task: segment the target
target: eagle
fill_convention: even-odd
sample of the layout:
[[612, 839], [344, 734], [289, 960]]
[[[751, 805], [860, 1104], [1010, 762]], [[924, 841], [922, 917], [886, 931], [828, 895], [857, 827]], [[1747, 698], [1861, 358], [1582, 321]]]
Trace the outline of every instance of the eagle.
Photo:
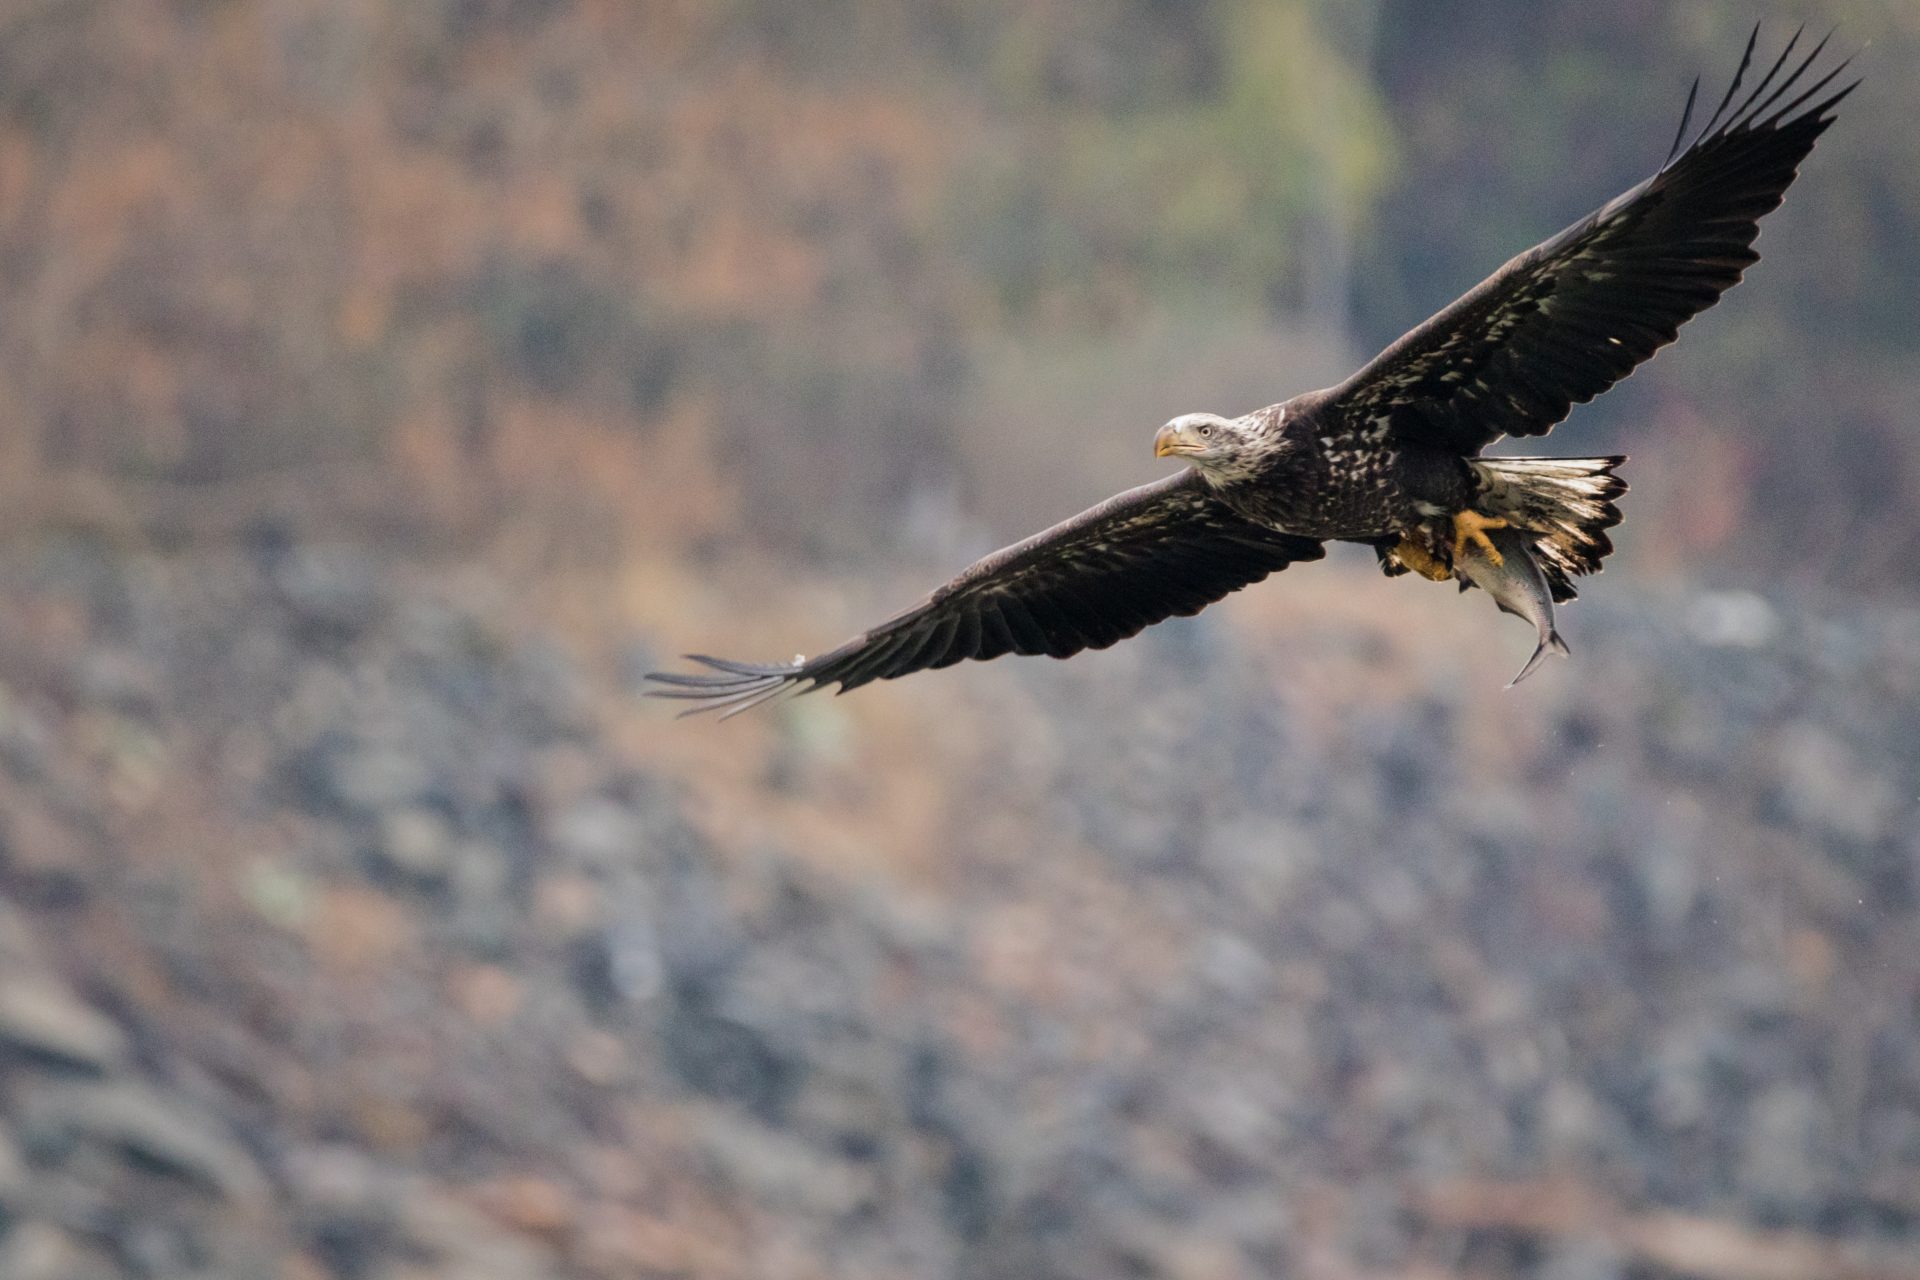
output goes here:
[[1446, 581], [1470, 549], [1499, 564], [1488, 530], [1532, 554], [1556, 602], [1574, 598], [1573, 577], [1598, 572], [1612, 547], [1607, 530], [1619, 522], [1620, 458], [1486, 458], [1481, 452], [1503, 436], [1537, 438], [1676, 339], [1681, 324], [1714, 304], [1757, 261], [1758, 220], [1777, 207], [1839, 105], [1861, 82], [1835, 84], [1851, 59], [1816, 74], [1827, 39], [1795, 61], [1803, 27], [1743, 96], [1759, 38], [1755, 27], [1727, 93], [1688, 142], [1700, 83], [1695, 80], [1668, 155], [1652, 176], [1504, 266], [1337, 385], [1231, 418], [1201, 411], [1172, 418], [1154, 436], [1154, 455], [1186, 463], [1178, 474], [1135, 488], [979, 561], [911, 607], [823, 655], [770, 665], [688, 654], [705, 671], [651, 673], [652, 693], [732, 715], [788, 691], [839, 690], [1008, 653], [1060, 657], [1110, 646], [1172, 616], [1186, 616], [1294, 564], [1323, 558], [1328, 540], [1372, 545], [1385, 572]]

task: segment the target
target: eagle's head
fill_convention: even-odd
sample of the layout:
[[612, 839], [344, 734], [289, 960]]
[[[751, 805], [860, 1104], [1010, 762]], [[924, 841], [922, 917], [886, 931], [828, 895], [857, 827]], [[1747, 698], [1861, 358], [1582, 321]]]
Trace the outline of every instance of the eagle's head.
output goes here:
[[1246, 419], [1228, 419], [1212, 413], [1189, 413], [1172, 419], [1159, 429], [1154, 441], [1156, 457], [1179, 457], [1201, 471], [1210, 481], [1225, 483], [1242, 477], [1253, 463], [1256, 444], [1253, 425]]

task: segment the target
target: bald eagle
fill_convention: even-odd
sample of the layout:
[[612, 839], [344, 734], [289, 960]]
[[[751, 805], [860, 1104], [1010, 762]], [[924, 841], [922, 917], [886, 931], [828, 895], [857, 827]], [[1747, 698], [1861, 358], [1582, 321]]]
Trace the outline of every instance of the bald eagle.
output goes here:
[[1834, 86], [1846, 62], [1815, 76], [1825, 41], [1794, 62], [1798, 33], [1743, 98], [1740, 92], [1753, 65], [1757, 28], [1716, 111], [1687, 143], [1699, 82], [1690, 91], [1672, 149], [1654, 175], [1506, 265], [1339, 384], [1234, 418], [1190, 412], [1159, 428], [1153, 451], [1189, 464], [1177, 475], [1130, 490], [974, 564], [919, 603], [822, 656], [769, 666], [689, 654], [707, 672], [651, 674], [656, 694], [735, 714], [788, 690], [862, 684], [1010, 653], [1066, 656], [1111, 645], [1173, 615], [1187, 615], [1293, 564], [1323, 558], [1328, 539], [1373, 545], [1385, 572], [1447, 580], [1471, 544], [1498, 563], [1487, 529], [1520, 530], [1556, 601], [1573, 599], [1572, 577], [1599, 571], [1625, 485], [1613, 472], [1623, 459], [1484, 458], [1479, 453], [1502, 436], [1539, 437], [1675, 339], [1681, 323], [1713, 305], [1757, 259], [1758, 220], [1780, 204], [1799, 167], [1859, 81]]

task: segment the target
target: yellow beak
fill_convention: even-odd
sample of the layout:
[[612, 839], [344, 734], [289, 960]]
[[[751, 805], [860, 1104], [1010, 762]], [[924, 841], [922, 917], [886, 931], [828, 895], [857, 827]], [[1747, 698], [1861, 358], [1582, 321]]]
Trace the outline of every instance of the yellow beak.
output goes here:
[[1175, 455], [1184, 451], [1178, 429], [1171, 423], [1160, 428], [1155, 437], [1154, 450], [1157, 459]]

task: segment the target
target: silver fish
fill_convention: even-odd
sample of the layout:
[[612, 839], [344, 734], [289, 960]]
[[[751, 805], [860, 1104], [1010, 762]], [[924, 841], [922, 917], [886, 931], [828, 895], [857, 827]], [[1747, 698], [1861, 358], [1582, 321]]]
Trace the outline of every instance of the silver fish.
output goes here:
[[1488, 592], [1501, 610], [1531, 622], [1537, 629], [1538, 645], [1530, 658], [1506, 688], [1511, 688], [1534, 672], [1548, 654], [1568, 655], [1570, 650], [1556, 630], [1551, 593], [1530, 549], [1531, 537], [1526, 531], [1508, 527], [1488, 530], [1487, 536], [1502, 557], [1498, 564], [1477, 544], [1470, 543], [1455, 564], [1455, 575], [1462, 580], [1462, 591], [1469, 583]]

